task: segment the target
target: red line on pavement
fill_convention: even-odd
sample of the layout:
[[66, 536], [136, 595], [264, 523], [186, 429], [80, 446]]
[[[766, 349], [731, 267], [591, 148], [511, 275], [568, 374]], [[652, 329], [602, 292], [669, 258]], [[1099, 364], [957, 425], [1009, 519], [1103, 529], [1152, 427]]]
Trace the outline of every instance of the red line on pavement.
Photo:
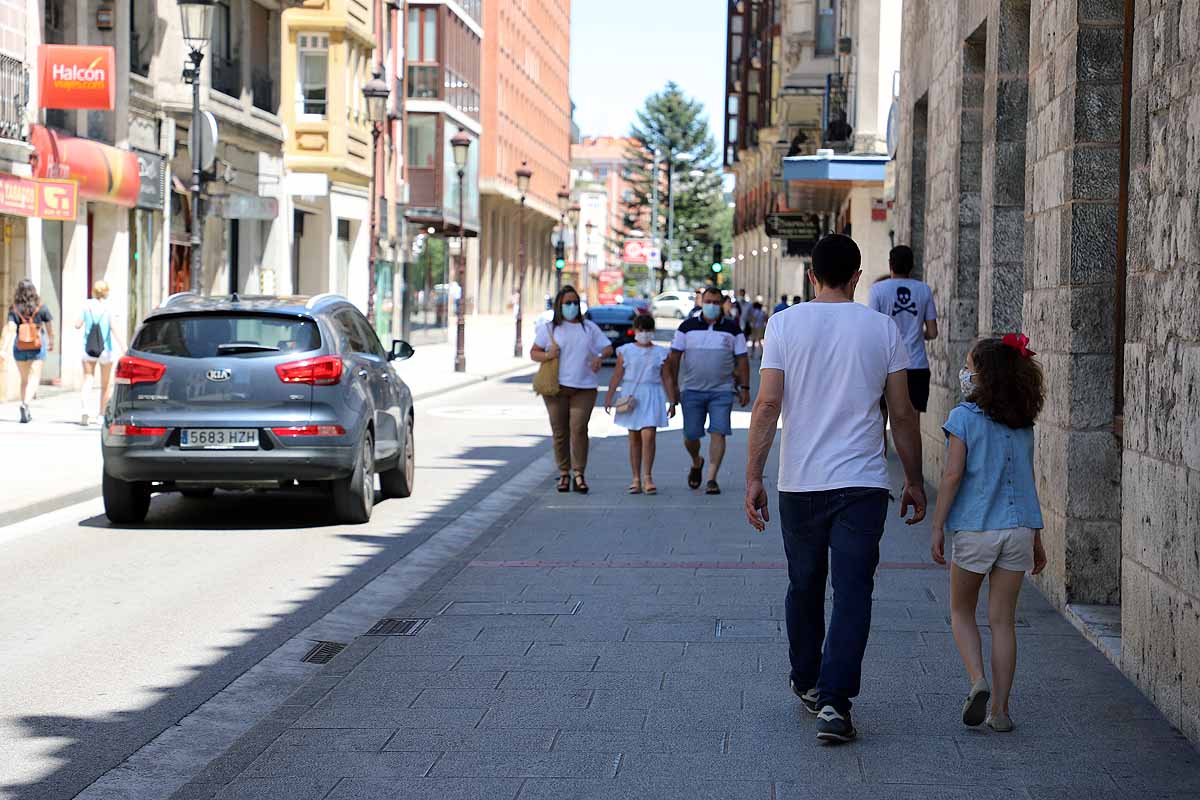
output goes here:
[[[659, 568], [682, 569], [750, 570], [785, 570], [787, 566], [786, 562], [717, 562], [695, 561], [605, 561], [517, 560], [476, 560], [471, 562], [469, 566], [487, 568], [615, 568], [638, 569]], [[878, 568], [889, 570], [939, 570], [943, 568], [933, 563], [910, 562], [881, 562]]]

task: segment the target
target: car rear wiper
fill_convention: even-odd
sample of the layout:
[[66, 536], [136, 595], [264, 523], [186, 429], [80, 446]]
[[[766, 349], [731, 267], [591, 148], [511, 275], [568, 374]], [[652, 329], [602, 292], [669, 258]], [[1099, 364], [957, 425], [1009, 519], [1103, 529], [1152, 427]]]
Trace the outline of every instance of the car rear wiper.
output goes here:
[[217, 349], [218, 353], [224, 354], [237, 353], [266, 352], [279, 352], [279, 347], [248, 343], [230, 343], [226, 344], [218, 344]]

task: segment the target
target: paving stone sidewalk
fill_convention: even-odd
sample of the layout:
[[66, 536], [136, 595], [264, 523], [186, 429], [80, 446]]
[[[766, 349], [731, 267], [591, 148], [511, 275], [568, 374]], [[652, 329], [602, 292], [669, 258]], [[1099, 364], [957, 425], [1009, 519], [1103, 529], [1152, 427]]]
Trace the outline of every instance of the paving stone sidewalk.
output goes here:
[[893, 514], [885, 537], [862, 693], [853, 711], [861, 738], [851, 746], [818, 745], [813, 722], [789, 692], [782, 602], [786, 583], [777, 521], [761, 536], [747, 527], [740, 508], [746, 432], [737, 431], [724, 470], [725, 495], [711, 498], [685, 489], [686, 462], [678, 431], [659, 436], [658, 497], [627, 496], [626, 444], [618, 437], [594, 442], [589, 496], [557, 494], [548, 480], [458, 563], [447, 568], [393, 616], [429, 619], [414, 636], [362, 636], [175, 798], [334, 800], [490, 798], [666, 798], [1028, 800], [1194, 799], [1200, 795], [1200, 755], [1121, 674], [1028, 585], [1020, 607], [1020, 665], [1012, 712], [1019, 729], [1008, 735], [964, 728], [959, 720], [966, 683], [948, 627], [947, 574], [927, 563], [927, 527], [906, 528]]

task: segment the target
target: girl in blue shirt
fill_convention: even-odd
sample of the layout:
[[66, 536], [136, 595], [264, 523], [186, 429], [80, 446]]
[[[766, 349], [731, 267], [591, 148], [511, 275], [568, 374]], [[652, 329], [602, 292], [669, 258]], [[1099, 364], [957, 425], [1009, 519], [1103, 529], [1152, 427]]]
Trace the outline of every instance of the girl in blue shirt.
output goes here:
[[[945, 529], [952, 530], [951, 600], [953, 636], [972, 685], [963, 709], [963, 723], [973, 727], [985, 722], [996, 732], [1013, 730], [1008, 703], [1016, 665], [1015, 613], [1025, 571], [1040, 573], [1047, 561], [1040, 534], [1043, 526], [1033, 470], [1033, 424], [1044, 402], [1043, 375], [1024, 334], [1009, 334], [1003, 337], [980, 340], [973, 348], [959, 377], [965, 401], [952, 410], [943, 428], [947, 438], [945, 464], [932, 524], [931, 547], [934, 562], [945, 565]], [[975, 618], [979, 595], [985, 576], [989, 581], [988, 615], [992, 634], [992, 669], [993, 687], [989, 687], [984, 668], [981, 641]]]

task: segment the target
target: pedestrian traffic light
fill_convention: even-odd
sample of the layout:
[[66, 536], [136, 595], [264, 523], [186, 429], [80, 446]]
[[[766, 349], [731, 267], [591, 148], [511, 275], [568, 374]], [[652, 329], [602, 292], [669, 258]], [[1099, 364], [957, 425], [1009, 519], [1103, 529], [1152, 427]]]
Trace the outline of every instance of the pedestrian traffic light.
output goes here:
[[555, 270], [562, 272], [565, 268], [565, 247], [564, 242], [560, 241], [556, 243], [555, 250]]

